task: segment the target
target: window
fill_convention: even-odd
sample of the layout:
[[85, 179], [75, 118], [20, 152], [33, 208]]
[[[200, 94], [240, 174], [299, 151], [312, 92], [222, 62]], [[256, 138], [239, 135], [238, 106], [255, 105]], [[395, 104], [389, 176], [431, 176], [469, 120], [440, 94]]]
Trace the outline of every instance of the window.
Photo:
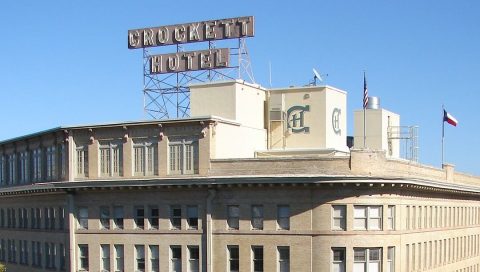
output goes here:
[[60, 268], [61, 271], [65, 271], [66, 267], [66, 250], [64, 244], [60, 244], [59, 246]]
[[75, 172], [77, 177], [88, 177], [88, 146], [86, 145], [77, 145], [76, 150], [76, 172]]
[[8, 184], [12, 185], [16, 183], [16, 173], [17, 175], [16, 166], [17, 166], [16, 161], [16, 154], [9, 154], [8, 156], [7, 154], [7, 159], [8, 173], [7, 171], [8, 177], [8, 181], [7, 179]]
[[110, 245], [106, 244], [102, 244], [101, 246], [100, 244], [101, 250], [101, 272], [106, 272], [110, 271]]
[[290, 207], [287, 205], [280, 205], [278, 206], [277, 207], [277, 225], [278, 229], [283, 230], [289, 230], [290, 228]]
[[135, 271], [141, 272], [145, 271], [145, 246], [143, 245], [135, 245], [136, 270]]
[[133, 149], [134, 151], [134, 176], [151, 176], [156, 174], [156, 169], [157, 163], [156, 159], [157, 157], [157, 142], [138, 142], [134, 141]]
[[395, 270], [395, 247], [388, 247], [387, 256], [387, 261], [388, 265], [387, 266], [387, 272], [394, 272]]
[[170, 207], [170, 224], [171, 229], [181, 229], [181, 207], [178, 205], [174, 205]]
[[122, 144], [120, 143], [105, 142], [100, 144], [100, 175], [104, 177], [118, 176], [122, 176], [123, 165], [122, 148]]
[[264, 271], [263, 262], [263, 246], [252, 246], [252, 260], [253, 272], [262, 272]]
[[251, 221], [252, 229], [257, 230], [262, 230], [263, 228], [263, 206], [261, 205], [252, 205], [251, 212], [251, 217], [252, 215]]
[[142, 207], [138, 206], [139, 207], [135, 207], [135, 222], [136, 228], [140, 229], [144, 229], [144, 228], [145, 210], [143, 206]]
[[346, 206], [344, 205], [333, 205], [332, 208], [332, 229], [335, 230], [346, 230]]
[[229, 245], [231, 246], [227, 246], [228, 254], [228, 258], [229, 262], [228, 267], [229, 268], [228, 272], [238, 272], [239, 270], [239, 247], [236, 245]]
[[58, 169], [58, 173], [60, 176], [60, 178], [64, 179], [66, 176], [66, 166], [67, 162], [66, 151], [65, 143], [64, 145], [63, 143], [58, 145], [58, 152], [59, 158], [58, 163], [59, 161]]
[[88, 245], [83, 244], [79, 244], [78, 247], [79, 251], [78, 253], [79, 259], [78, 266], [78, 270], [83, 271], [87, 271], [89, 270], [89, 266]]
[[65, 209], [63, 207], [59, 207], [58, 209], [59, 221], [59, 229], [62, 230], [65, 228]]
[[78, 210], [78, 218], [79, 228], [82, 229], [88, 229], [88, 208], [84, 207], [79, 207]]
[[159, 272], [159, 246], [157, 245], [151, 245], [149, 246], [150, 252], [150, 271], [153, 272]]
[[173, 175], [184, 174], [194, 174], [198, 173], [198, 140], [190, 139], [186, 139], [171, 137], [169, 144], [169, 174]]
[[187, 220], [189, 229], [198, 229], [198, 206], [187, 206]]
[[115, 226], [113, 226], [117, 229], [123, 229], [124, 225], [124, 211], [122, 206], [115, 206], [114, 209], [114, 222]]
[[278, 271], [281, 272], [289, 272], [290, 270], [290, 251], [289, 247], [285, 246], [282, 246], [277, 248], [278, 254]]
[[148, 218], [150, 229], [158, 229], [159, 227], [159, 211], [158, 207], [154, 206], [150, 206], [149, 209], [149, 218]]
[[381, 248], [354, 248], [354, 267], [353, 272], [381, 272]]
[[33, 180], [36, 181], [40, 181], [42, 177], [42, 155], [41, 148], [37, 148], [32, 151], [32, 164]]
[[117, 245], [114, 245], [115, 253], [115, 268], [114, 266], [115, 272], [123, 272], [124, 270], [124, 246], [122, 245]]
[[231, 205], [227, 206], [227, 225], [229, 229], [239, 230], [239, 224], [240, 210], [238, 205]]
[[6, 255], [6, 249], [5, 240], [3, 239], [1, 239], [0, 244], [0, 261], [4, 261], [3, 262], [7, 259], [5, 257]]
[[346, 271], [345, 252], [345, 248], [332, 248], [332, 258], [333, 256], [332, 263], [332, 271], [335, 272], [344, 272]]
[[171, 246], [170, 249], [170, 268], [171, 272], [181, 272], [182, 270], [182, 260], [181, 247], [179, 246]]
[[395, 228], [395, 219], [394, 221], [395, 215], [395, 206], [391, 205], [389, 207], [388, 205], [387, 216], [387, 220], [388, 226], [387, 226], [389, 230], [394, 230]]
[[52, 180], [56, 178], [56, 167], [57, 169], [56, 160], [56, 150], [55, 146], [50, 146], [46, 148], [46, 176], [47, 180]]
[[29, 156], [27, 151], [25, 151], [20, 153], [20, 169], [19, 174], [20, 182], [24, 184], [29, 180]]
[[3, 187], [6, 183], [6, 161], [4, 155], [0, 155], [0, 183]]
[[366, 230], [364, 229], [373, 230], [380, 230], [382, 222], [382, 206], [354, 206], [354, 228], [358, 230]]
[[100, 227], [103, 229], [109, 229], [110, 227], [110, 208], [107, 206], [101, 206], [100, 209]]
[[191, 272], [198, 272], [199, 270], [199, 247], [197, 246], [188, 246], [189, 258], [189, 266], [188, 271]]

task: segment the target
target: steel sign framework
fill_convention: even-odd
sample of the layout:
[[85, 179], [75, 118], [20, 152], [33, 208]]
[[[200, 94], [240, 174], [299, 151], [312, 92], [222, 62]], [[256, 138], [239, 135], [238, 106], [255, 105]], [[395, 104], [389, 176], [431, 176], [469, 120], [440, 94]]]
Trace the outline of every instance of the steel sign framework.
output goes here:
[[[208, 82], [222, 80], [244, 79], [254, 83], [254, 78], [245, 39], [254, 35], [254, 16], [200, 22], [132, 30], [128, 31], [128, 45], [131, 50], [141, 48], [143, 52], [143, 82], [144, 112], [148, 117], [156, 119], [165, 119], [189, 117], [190, 103], [190, 95], [189, 86], [193, 83]], [[173, 45], [177, 48], [175, 52], [164, 52], [167, 45]], [[208, 49], [199, 50], [201, 43], [208, 43]]]

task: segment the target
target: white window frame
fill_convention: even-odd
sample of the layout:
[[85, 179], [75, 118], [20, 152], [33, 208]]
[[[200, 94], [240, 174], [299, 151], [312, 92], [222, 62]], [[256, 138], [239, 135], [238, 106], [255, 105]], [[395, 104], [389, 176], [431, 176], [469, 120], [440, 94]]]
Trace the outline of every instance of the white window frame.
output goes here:
[[[354, 205], [354, 229], [357, 230], [381, 230], [383, 229], [382, 224], [383, 220], [382, 215], [383, 217], [383, 206], [377, 205], [370, 205], [372, 206], [364, 205]], [[374, 209], [379, 209], [379, 217], [373, 217], [371, 214], [371, 210]], [[372, 225], [373, 225], [374, 220], [378, 220], [378, 228], [374, 228]], [[360, 217], [358, 212], [360, 209], [364, 209], [364, 214]], [[360, 220], [365, 222], [361, 225], [364, 227], [360, 227], [358, 223]]]
[[[280, 272], [289, 272], [290, 270], [290, 247], [288, 246], [278, 246], [277, 249], [277, 254], [278, 266], [277, 271]], [[283, 255], [286, 254], [287, 256]]]
[[[388, 247], [387, 250], [387, 272], [395, 272], [395, 247]], [[435, 242], [436, 244], [436, 241]]]
[[[346, 249], [344, 248], [332, 248], [332, 272], [345, 272], [346, 270]], [[342, 258], [338, 259], [337, 259], [335, 254], [336, 252], [340, 252], [341, 253], [340, 257]]]
[[109, 272], [110, 270], [110, 245], [108, 244], [101, 244], [100, 247], [100, 260], [101, 272]]
[[198, 229], [199, 227], [199, 210], [197, 205], [188, 205], [187, 208], [187, 224], [189, 229]]
[[[142, 272], [146, 271], [145, 252], [145, 245], [137, 245], [139, 244], [135, 245], [135, 271], [138, 272]], [[143, 269], [142, 267], [143, 265]]]
[[[145, 207], [143, 206], [135, 206], [134, 209], [134, 218], [135, 228], [140, 229], [145, 229]], [[143, 214], [144, 215], [139, 214], [140, 210]]]
[[76, 168], [75, 173], [76, 177], [81, 178], [89, 177], [88, 176], [88, 145], [84, 144], [86, 145], [78, 145], [76, 146], [75, 159], [75, 166]]
[[390, 230], [395, 230], [395, 211], [396, 207], [393, 205], [388, 205], [387, 208], [387, 229]]
[[150, 257], [150, 271], [153, 272], [158, 272], [160, 271], [159, 256], [159, 246], [157, 245], [149, 245]]
[[99, 161], [98, 159], [99, 167], [99, 175], [102, 177], [118, 177], [123, 175], [123, 143], [114, 141], [116, 142], [100, 142], [99, 147]]
[[132, 151], [132, 164], [133, 162], [132, 168], [134, 176], [153, 176], [157, 174], [158, 143], [153, 141], [140, 141], [134, 140]]
[[[367, 272], [378, 272], [382, 271], [382, 248], [354, 248], [354, 262], [353, 272], [356, 272], [355, 267], [359, 265], [359, 264], [363, 264], [363, 269], [360, 271]], [[363, 251], [365, 256], [364, 260], [357, 260], [355, 257], [355, 252], [360, 252]], [[374, 251], [378, 252], [378, 260], [371, 260], [371, 259], [374, 255]], [[374, 265], [379, 269], [374, 269], [373, 266]]]
[[[181, 205], [170, 205], [170, 229], [175, 230], [180, 230], [182, 226], [182, 209]], [[176, 215], [175, 216], [174, 211], [178, 209], [180, 210], [180, 215]], [[176, 223], [177, 220], [179, 220], [179, 224]]]
[[[332, 230], [338, 230], [345, 231], [346, 229], [346, 205], [332, 205]], [[337, 221], [339, 224], [339, 226], [336, 225]]]
[[[182, 250], [181, 246], [177, 245], [171, 245], [170, 248], [170, 271], [173, 272], [181, 272], [182, 270]], [[177, 255], [173, 253], [178, 253], [177, 250], [179, 250], [180, 256], [175, 256], [173, 255]]]
[[198, 174], [198, 162], [199, 158], [198, 145], [198, 139], [188, 138], [179, 138], [175, 137], [169, 139], [168, 150], [168, 175], [175, 175]]
[[114, 246], [115, 254], [115, 258], [114, 271], [117, 272], [123, 272], [124, 270], [124, 245], [119, 244], [115, 244]]
[[[188, 271], [191, 272], [199, 272], [200, 270], [200, 264], [199, 260], [200, 256], [200, 251], [199, 246], [187, 246], [189, 259], [188, 260]], [[193, 252], [195, 249], [197, 252], [197, 256], [192, 256], [194, 255]]]
[[[89, 269], [89, 252], [88, 245], [86, 244], [79, 244], [78, 247], [78, 270], [81, 271], [88, 271]], [[82, 260], [86, 260], [86, 268]]]

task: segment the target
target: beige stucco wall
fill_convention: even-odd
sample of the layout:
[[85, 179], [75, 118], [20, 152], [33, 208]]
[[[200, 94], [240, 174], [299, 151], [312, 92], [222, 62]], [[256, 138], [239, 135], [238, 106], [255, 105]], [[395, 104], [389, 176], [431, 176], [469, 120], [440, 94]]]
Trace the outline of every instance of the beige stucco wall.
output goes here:
[[266, 130], [262, 128], [256, 128], [239, 125], [218, 122], [215, 128], [215, 133], [213, 136], [215, 139], [215, 151], [213, 158], [217, 159], [230, 158], [253, 158], [256, 150], [262, 150], [266, 149]]

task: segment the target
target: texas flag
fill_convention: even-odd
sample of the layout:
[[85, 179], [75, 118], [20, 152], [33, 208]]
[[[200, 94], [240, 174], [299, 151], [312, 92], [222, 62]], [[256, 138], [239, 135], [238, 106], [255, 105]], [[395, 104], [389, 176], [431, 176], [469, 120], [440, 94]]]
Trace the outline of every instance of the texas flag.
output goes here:
[[450, 114], [444, 110], [444, 112], [443, 121], [448, 123], [454, 126], [457, 126], [458, 122], [457, 119]]

